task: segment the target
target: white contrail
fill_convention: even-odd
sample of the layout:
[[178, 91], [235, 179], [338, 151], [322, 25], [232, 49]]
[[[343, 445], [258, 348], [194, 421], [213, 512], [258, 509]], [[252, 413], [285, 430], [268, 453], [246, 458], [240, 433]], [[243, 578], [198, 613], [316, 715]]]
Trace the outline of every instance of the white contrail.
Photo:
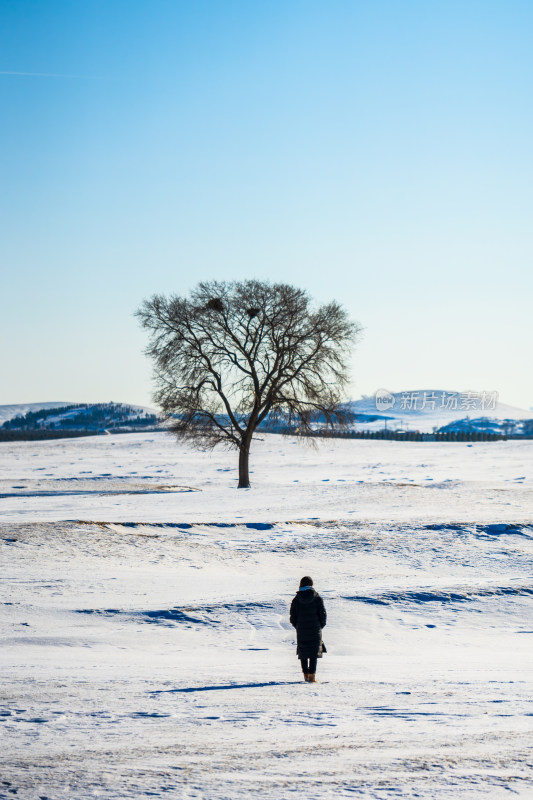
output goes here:
[[91, 76], [64, 74], [42, 73], [27, 72], [5, 71], [0, 71], [0, 75], [13, 76], [47, 77], [52, 78], [70, 78], [92, 80], [103, 80], [103, 78]]

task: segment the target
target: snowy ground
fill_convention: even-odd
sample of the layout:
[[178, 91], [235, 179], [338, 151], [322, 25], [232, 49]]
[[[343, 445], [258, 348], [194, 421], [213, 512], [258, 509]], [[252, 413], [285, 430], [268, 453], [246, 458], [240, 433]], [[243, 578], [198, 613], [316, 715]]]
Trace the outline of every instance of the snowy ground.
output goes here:
[[[253, 490], [236, 490], [233, 452], [200, 453], [178, 445], [163, 433], [0, 444], [0, 550], [2, 561], [2, 670], [0, 798], [215, 798], [337, 798], [533, 798], [532, 734], [532, 638], [533, 442], [449, 443], [329, 440], [315, 450], [269, 435], [252, 450]], [[286, 612], [300, 576], [311, 573], [330, 613], [324, 636], [329, 652], [319, 663], [319, 684], [302, 683]]]

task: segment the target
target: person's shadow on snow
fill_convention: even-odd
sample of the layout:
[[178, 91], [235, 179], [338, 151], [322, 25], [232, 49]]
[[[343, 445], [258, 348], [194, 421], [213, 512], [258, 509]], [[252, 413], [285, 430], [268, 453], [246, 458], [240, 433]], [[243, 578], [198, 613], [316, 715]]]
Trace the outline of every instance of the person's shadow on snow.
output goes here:
[[269, 681], [267, 682], [233, 684], [213, 685], [188, 687], [159, 690], [155, 690], [148, 693], [152, 694], [173, 693], [184, 693], [235, 689], [258, 688], [273, 686], [280, 686], [297, 684], [301, 681]]

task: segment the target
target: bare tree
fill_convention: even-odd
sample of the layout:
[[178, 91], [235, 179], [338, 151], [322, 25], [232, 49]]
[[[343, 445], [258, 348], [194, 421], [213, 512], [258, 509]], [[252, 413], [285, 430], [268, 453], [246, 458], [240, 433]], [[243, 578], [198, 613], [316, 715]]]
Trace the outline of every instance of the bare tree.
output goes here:
[[239, 449], [239, 488], [249, 488], [249, 449], [254, 432], [264, 420], [281, 420], [304, 436], [312, 432], [312, 424], [319, 416], [326, 426], [340, 426], [344, 421], [339, 404], [348, 378], [347, 359], [360, 328], [336, 301], [314, 308], [307, 292], [289, 285], [249, 280], [241, 282], [201, 282], [188, 298], [156, 296], [144, 301], [137, 313], [142, 325], [152, 333], [146, 353], [154, 360], [156, 386], [155, 399], [174, 433], [201, 446], [213, 446], [222, 441]]

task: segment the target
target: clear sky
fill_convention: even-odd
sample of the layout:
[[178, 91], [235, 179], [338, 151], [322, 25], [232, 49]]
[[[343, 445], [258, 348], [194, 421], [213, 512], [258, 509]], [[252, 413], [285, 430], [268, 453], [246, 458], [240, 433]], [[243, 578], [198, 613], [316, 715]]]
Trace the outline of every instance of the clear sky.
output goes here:
[[150, 366], [142, 352], [146, 337], [131, 314], [143, 298], [157, 292], [185, 293], [200, 279], [270, 278], [306, 287], [317, 300], [339, 299], [366, 330], [353, 359], [352, 397], [384, 387], [396, 392], [409, 389], [499, 390], [501, 401], [533, 407], [532, 347], [533, 253], [533, 3], [529, 0], [267, 0], [3, 0], [0, 13], [1, 346], [0, 403], [60, 400], [151, 403]]

